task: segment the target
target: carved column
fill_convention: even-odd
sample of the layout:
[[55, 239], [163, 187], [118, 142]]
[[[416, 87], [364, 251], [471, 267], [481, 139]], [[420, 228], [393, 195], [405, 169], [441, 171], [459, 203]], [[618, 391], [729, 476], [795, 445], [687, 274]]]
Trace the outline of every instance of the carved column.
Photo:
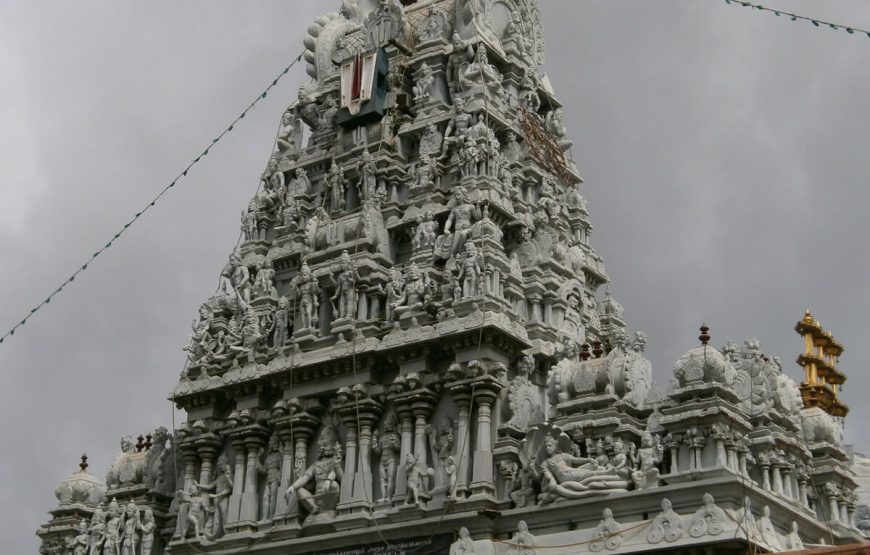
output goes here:
[[839, 510], [838, 499], [839, 493], [836, 488], [826, 489], [826, 494], [828, 498], [829, 504], [829, 520], [834, 521], [839, 520]]
[[725, 446], [726, 433], [721, 430], [714, 429], [712, 436], [715, 442], [716, 456], [716, 466], [725, 467], [728, 465]]
[[808, 490], [808, 478], [805, 473], [798, 473], [798, 486], [799, 494], [798, 492], [799, 502], [805, 507], [809, 507]]
[[[371, 451], [372, 429], [376, 422], [381, 411], [380, 403], [368, 398], [368, 393], [363, 387], [354, 388], [353, 396], [355, 397], [339, 408], [340, 415], [347, 429], [347, 451], [345, 465], [345, 474], [342, 483], [342, 508], [361, 509], [368, 510], [373, 499], [373, 477], [371, 469]], [[350, 482], [346, 487], [345, 482]]]
[[[244, 489], [242, 493], [239, 521], [244, 522], [257, 522], [260, 503], [258, 489], [259, 459], [260, 451], [267, 444], [268, 432], [264, 427], [254, 424], [243, 431], [244, 443], [247, 453], [244, 478]], [[241, 476], [235, 479], [240, 480]]]
[[180, 447], [182, 458], [184, 462], [184, 477], [183, 488], [185, 491], [189, 491], [191, 486], [196, 479], [196, 465], [198, 461], [198, 454], [193, 441], [183, 443]]
[[285, 493], [290, 484], [299, 477], [296, 473], [297, 468], [307, 468], [306, 464], [308, 439], [312, 436], [317, 427], [319, 422], [317, 418], [305, 412], [296, 412], [301, 401], [295, 401], [290, 402], [295, 413], [276, 419], [274, 424], [282, 442], [283, 452], [282, 473], [276, 511], [276, 517], [296, 515], [296, 506], [295, 499], [291, 499], [289, 506]]
[[356, 419], [352, 417], [346, 420], [342, 418], [344, 424], [347, 430], [344, 454], [344, 465], [343, 478], [341, 482], [340, 496], [338, 508], [343, 509], [352, 501], [353, 493], [353, 484], [356, 472], [357, 456], [357, 434]]
[[242, 436], [237, 436], [232, 438], [232, 442], [235, 453], [233, 483], [233, 490], [229, 499], [227, 520], [229, 524], [239, 522], [242, 494], [244, 490], [244, 485], [243, 478], [245, 470], [246, 449]]
[[193, 441], [196, 447], [197, 453], [201, 460], [199, 483], [204, 485], [208, 485], [213, 481], [214, 473], [214, 464], [222, 444], [216, 434], [208, 433], [198, 437]]
[[456, 487], [454, 492], [450, 492], [453, 497], [465, 497], [468, 492], [468, 467], [470, 456], [470, 410], [471, 404], [470, 387], [465, 383], [447, 384], [458, 410], [457, 455], [456, 454], [457, 470]]
[[794, 496], [792, 490], [792, 469], [790, 465], [784, 464], [781, 470], [782, 474], [783, 490], [783, 495], [790, 500], [794, 500]]
[[730, 436], [725, 440], [726, 456], [726, 464], [729, 469], [736, 473], [740, 472], [736, 448], [737, 446], [736, 442], [732, 436]]
[[668, 434], [665, 439], [665, 444], [669, 450], [670, 454], [670, 473], [674, 474], [679, 472], [679, 457], [680, 451], [679, 447], [680, 443], [680, 438], [672, 434]]
[[397, 405], [397, 411], [399, 416], [401, 440], [400, 457], [397, 465], [396, 482], [394, 496], [394, 500], [404, 500], [407, 492], [407, 474], [404, 463], [408, 455], [413, 452], [413, 430], [414, 426], [413, 421], [413, 413], [410, 405], [405, 404]]
[[472, 496], [483, 495], [490, 497], [495, 497], [495, 481], [494, 477], [491, 429], [491, 411], [503, 384], [492, 376], [487, 375], [476, 380], [473, 386], [474, 394], [474, 401], [477, 406], [477, 432], [473, 463], [473, 470], [471, 488]]
[[770, 460], [766, 454], [763, 453], [759, 455], [759, 465], [761, 469], [762, 473], [762, 486], [763, 490], [767, 491], [771, 491], [770, 472]]
[[772, 471], [772, 489], [774, 493], [779, 495], [783, 495], [783, 481], [781, 469], [781, 465], [780, 461], [776, 460], [771, 463]]
[[838, 500], [839, 504], [839, 521], [845, 526], [850, 526], [850, 520], [848, 510], [848, 505], [847, 500], [845, 496], [840, 496]]

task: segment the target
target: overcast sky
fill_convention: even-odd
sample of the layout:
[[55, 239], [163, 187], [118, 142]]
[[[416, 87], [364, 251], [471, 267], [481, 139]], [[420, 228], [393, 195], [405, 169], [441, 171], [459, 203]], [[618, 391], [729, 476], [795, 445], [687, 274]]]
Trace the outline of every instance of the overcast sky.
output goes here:
[[[846, 428], [848, 439], [866, 451], [870, 438], [859, 430], [870, 414], [861, 397], [869, 391], [867, 317], [870, 312], [868, 239], [870, 115], [870, 38], [814, 27], [713, 0], [542, 0], [549, 55], [546, 70], [563, 102], [595, 229], [591, 239], [608, 266], [614, 294], [624, 305], [631, 328], [646, 330], [658, 384], [667, 389], [673, 362], [696, 342], [702, 320], [711, 326], [714, 345], [757, 336], [768, 354], [781, 355], [788, 373], [799, 380], [801, 341], [792, 328], [807, 306], [847, 347], [841, 367], [850, 377], [843, 399], [853, 407]], [[0, 0], [0, 257], [0, 324], [5, 330], [24, 315], [175, 175], [300, 52], [305, 27], [338, 0], [236, 1]], [[57, 299], [0, 348], [0, 419], [4, 426], [0, 472], [0, 553], [36, 553], [35, 529], [47, 520], [56, 484], [74, 471], [83, 450], [90, 454], [93, 473], [102, 478], [122, 436], [172, 424], [167, 397], [183, 367], [185, 343], [198, 307], [211, 293], [239, 231], [239, 217], [268, 158], [281, 111], [294, 98], [305, 71], [299, 66], [191, 175]], [[870, 4], [863, 0], [771, 0], [765, 4], [870, 29]]]

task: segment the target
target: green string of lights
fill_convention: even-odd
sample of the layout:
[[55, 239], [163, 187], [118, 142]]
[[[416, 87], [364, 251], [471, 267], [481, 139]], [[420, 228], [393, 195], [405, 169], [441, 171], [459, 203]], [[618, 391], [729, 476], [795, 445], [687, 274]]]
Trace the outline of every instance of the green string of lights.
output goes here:
[[30, 310], [29, 313], [4, 334], [0, 339], [0, 345], [8, 338], [14, 335], [19, 328], [25, 325], [38, 312], [47, 305], [68, 286], [73, 283], [78, 276], [88, 268], [90, 264], [112, 246], [115, 242], [171, 189], [182, 179], [188, 175], [189, 171], [203, 159], [210, 151], [225, 135], [234, 130], [235, 126], [259, 103], [266, 98], [270, 90], [277, 86], [282, 77], [287, 74], [292, 67], [302, 60], [303, 53], [300, 53], [295, 59], [278, 74], [275, 78], [218, 136], [211, 140], [210, 144], [195, 158], [167, 185], [149, 202], [140, 210], [107, 242], [90, 256], [88, 260], [80, 266], [49, 295], [40, 303]]
[[724, 0], [729, 5], [738, 5], [773, 14], [777, 16], [785, 16], [791, 19], [791, 21], [802, 21], [810, 23], [818, 28], [825, 27], [834, 30], [842, 30], [849, 34], [865, 35], [870, 39], [870, 31], [845, 25], [808, 17], [797, 14], [775, 9], [759, 4], [755, 4], [751, 2], [742, 0]]

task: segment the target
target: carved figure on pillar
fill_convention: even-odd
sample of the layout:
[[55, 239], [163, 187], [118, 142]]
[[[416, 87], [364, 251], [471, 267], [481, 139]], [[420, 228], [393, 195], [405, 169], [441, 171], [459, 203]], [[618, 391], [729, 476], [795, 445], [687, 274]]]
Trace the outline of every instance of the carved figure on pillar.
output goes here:
[[660, 473], [658, 466], [661, 463], [663, 455], [663, 449], [659, 437], [648, 433], [644, 433], [641, 438], [641, 447], [638, 449], [635, 457], [633, 457], [636, 469], [631, 476], [634, 483], [637, 489], [647, 489], [657, 487]]
[[203, 495], [197, 482], [193, 481], [190, 487], [189, 491], [178, 490], [177, 494], [180, 500], [179, 516], [185, 512], [182, 508], [186, 506], [186, 522], [182, 523], [181, 534], [181, 538], [186, 539], [192, 527], [194, 533], [194, 537], [201, 541], [205, 539], [204, 531], [206, 522], [207, 510], [206, 499]]
[[106, 515], [102, 508], [102, 503], [100, 503], [95, 510], [90, 522], [89, 531], [89, 555], [100, 555], [101, 550], [106, 536]]
[[340, 484], [343, 478], [341, 446], [338, 442], [335, 431], [329, 426], [324, 426], [318, 438], [319, 459], [305, 470], [287, 489], [286, 494], [288, 498], [293, 495], [297, 496], [301, 505], [312, 515], [336, 509], [340, 491]]
[[335, 315], [339, 318], [352, 318], [356, 310], [358, 297], [357, 289], [357, 284], [360, 279], [354, 263], [347, 250], [344, 250], [341, 255], [339, 264], [337, 268], [333, 268], [332, 272], [333, 278], [337, 284], [335, 293], [331, 298]]
[[139, 531], [141, 534], [141, 555], [152, 555], [154, 543], [154, 539], [156, 528], [156, 524], [152, 509], [146, 507], [141, 524], [139, 526]]
[[465, 101], [461, 98], [457, 98], [454, 102], [454, 114], [453, 119], [449, 122], [444, 134], [444, 140], [441, 158], [446, 158], [448, 154], [449, 148], [457, 144], [462, 138], [471, 126], [472, 120], [472, 115], [465, 111]]
[[214, 491], [209, 496], [213, 513], [210, 533], [212, 537], [220, 537], [225, 531], [225, 526], [227, 522], [228, 509], [229, 505], [229, 498], [232, 493], [233, 485], [232, 468], [227, 462], [226, 457], [222, 455], [218, 460], [217, 464], [219, 475], [210, 486], [209, 489]]
[[317, 333], [319, 321], [320, 289], [318, 281], [311, 271], [307, 263], [303, 263], [300, 272], [291, 282], [291, 288], [294, 293], [294, 297], [298, 299], [298, 303], [300, 314], [300, 329], [310, 329]]
[[67, 548], [71, 553], [73, 555], [87, 555], [89, 537], [88, 524], [86, 520], [80, 520], [78, 527], [78, 535], [67, 541]]
[[433, 249], [436, 241], [439, 224], [435, 220], [431, 210], [426, 210], [423, 215], [418, 215], [417, 220], [417, 224], [412, 241], [412, 251], [414, 254]]
[[484, 284], [482, 280], [483, 272], [483, 267], [475, 245], [473, 241], [468, 241], [465, 245], [465, 255], [462, 259], [459, 265], [460, 270], [458, 278], [462, 282], [463, 292], [463, 298], [473, 298], [484, 293]]
[[451, 418], [447, 417], [442, 423], [439, 430], [430, 425], [426, 427], [426, 431], [431, 449], [439, 463], [438, 468], [438, 484], [446, 485], [448, 480], [446, 471], [447, 467], [447, 461], [452, 453], [455, 441], [455, 434], [454, 425]]
[[278, 305], [274, 315], [273, 324], [273, 330], [272, 343], [274, 348], [280, 349], [288, 343], [291, 324], [291, 318], [289, 312], [289, 301], [287, 297], [281, 297], [278, 302]]
[[280, 486], [281, 476], [282, 454], [279, 448], [279, 438], [277, 434], [273, 434], [270, 438], [267, 452], [262, 467], [261, 472], [265, 474], [265, 488], [264, 488], [260, 514], [262, 520], [270, 520], [275, 514]]
[[424, 504], [424, 500], [422, 496], [428, 494], [428, 485], [430, 477], [435, 475], [434, 469], [428, 468], [423, 464], [418, 462], [417, 456], [413, 453], [408, 453], [405, 464], [405, 469], [407, 477], [407, 491], [405, 503], [418, 505], [422, 508]]
[[105, 528], [106, 532], [103, 544], [103, 555], [118, 555], [120, 547], [122, 532], [121, 528], [122, 524], [122, 510], [114, 498], [109, 506], [107, 523]]
[[124, 513], [123, 532], [120, 551], [121, 555], [138, 555], [137, 547], [139, 542], [138, 533], [140, 526], [140, 516], [138, 508], [132, 500], [127, 506]]
[[330, 213], [333, 214], [339, 213], [345, 209], [345, 201], [346, 181], [343, 169], [337, 163], [333, 163], [325, 180], [326, 190], [330, 200]]
[[400, 270], [393, 268], [390, 273], [392, 278], [386, 287], [386, 321], [393, 321], [397, 316], [395, 309], [396, 304], [400, 300], [403, 294], [405, 286], [404, 277]]
[[364, 150], [361, 156], [360, 169], [360, 182], [358, 186], [359, 195], [364, 201], [372, 199], [375, 196], [377, 188], [377, 166], [371, 154], [368, 150]]
[[428, 63], [424, 61], [415, 74], [415, 83], [412, 89], [414, 104], [422, 104], [426, 102], [430, 99], [435, 79], [434, 73]]
[[382, 436], [375, 430], [372, 437], [372, 450], [376, 456], [380, 457], [380, 475], [381, 497], [378, 502], [385, 502], [392, 496], [395, 489], [395, 480], [401, 446], [401, 441], [397, 431], [397, 414], [391, 411], [385, 418]]

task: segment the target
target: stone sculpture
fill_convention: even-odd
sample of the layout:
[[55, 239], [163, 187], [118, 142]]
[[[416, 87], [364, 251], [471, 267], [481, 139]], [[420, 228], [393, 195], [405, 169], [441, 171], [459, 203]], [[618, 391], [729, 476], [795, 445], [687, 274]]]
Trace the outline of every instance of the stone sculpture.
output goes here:
[[784, 549], [780, 541], [779, 536], [775, 529], [770, 517], [770, 508], [766, 504], [763, 508], [762, 516], [757, 523], [759, 533], [764, 543], [774, 552], [784, 551]]
[[447, 471], [447, 462], [451, 455], [454, 447], [455, 440], [454, 429], [454, 425], [450, 418], [446, 418], [437, 431], [433, 426], [428, 426], [426, 431], [431, 449], [439, 463], [437, 471], [437, 484], [447, 484], [448, 480]]
[[449, 555], [473, 555], [475, 552], [475, 545], [473, 540], [471, 539], [469, 531], [466, 527], [462, 527], [459, 531], [457, 541], [452, 544], [450, 548]]
[[473, 298], [483, 293], [483, 265], [478, 254], [477, 249], [473, 241], [469, 241], [465, 243], [465, 253], [459, 265], [459, 273], [458, 278], [462, 284], [463, 298]]
[[433, 86], [435, 81], [435, 77], [430, 66], [424, 61], [416, 73], [415, 78], [416, 82], [412, 90], [414, 103], [419, 105], [428, 102], [431, 96]]
[[510, 547], [507, 552], [509, 555], [534, 555], [537, 553], [535, 549], [536, 537], [529, 532], [527, 523], [522, 520], [517, 523], [517, 531], [513, 536], [510, 542]]
[[343, 479], [342, 459], [341, 446], [337, 441], [334, 430], [327, 425], [321, 431], [317, 442], [319, 457], [317, 461], [306, 469], [288, 488], [285, 494], [288, 498], [295, 495], [311, 516], [323, 513], [331, 513], [337, 507], [340, 484]]
[[712, 495], [705, 493], [703, 497], [703, 505], [694, 514], [689, 530], [689, 535], [694, 538], [698, 538], [705, 535], [715, 536], [720, 534], [724, 531], [725, 518], [725, 514], [723, 510], [715, 505], [715, 501]]
[[360, 278], [355, 266], [347, 250], [344, 250], [341, 255], [338, 267], [333, 269], [333, 278], [337, 284], [334, 295], [332, 297], [333, 310], [337, 318], [350, 318], [354, 317], [357, 305], [358, 294], [357, 289]]
[[641, 447], [637, 451], [635, 459], [636, 470], [632, 474], [632, 479], [637, 489], [645, 489], [658, 487], [659, 483], [659, 466], [662, 461], [663, 453], [663, 449], [659, 437], [646, 432], [641, 436]]
[[326, 192], [330, 200], [329, 206], [331, 214], [336, 214], [345, 210], [346, 200], [346, 181], [343, 169], [337, 164], [333, 163], [330, 169], [325, 182], [326, 186]]
[[316, 334], [319, 322], [320, 290], [319, 284], [317, 279], [312, 273], [307, 263], [303, 263], [302, 267], [298, 275], [291, 283], [291, 288], [299, 307], [299, 330], [309, 330]]
[[418, 456], [413, 453], [408, 453], [405, 463], [405, 470], [407, 478], [407, 493], [405, 503], [424, 507], [425, 498], [428, 494], [428, 485], [430, 477], [434, 476], [435, 472], [433, 468], [428, 468], [420, 462]]
[[622, 545], [623, 539], [620, 533], [621, 527], [614, 519], [611, 509], [605, 508], [602, 514], [602, 520], [593, 532], [595, 540], [589, 544], [589, 549], [594, 552], [605, 550], [616, 550]]
[[661, 504], [661, 511], [653, 520], [651, 529], [647, 535], [647, 541], [651, 544], [658, 544], [663, 541], [671, 543], [676, 541], [682, 537], [684, 533], [681, 526], [681, 519], [679, 515], [674, 512], [670, 501], [666, 497]]
[[395, 412], [390, 412], [384, 420], [383, 433], [380, 437], [375, 429], [372, 438], [372, 449], [375, 454], [380, 457], [380, 464], [379, 468], [380, 476], [381, 496], [378, 502], [385, 502], [392, 496], [395, 486], [395, 480], [400, 454], [400, 440], [397, 430], [397, 417]]
[[450, 213], [445, 223], [442, 235], [437, 238], [435, 253], [436, 257], [446, 260], [460, 252], [471, 235], [472, 226], [475, 221], [482, 218], [482, 212], [479, 207], [467, 201], [467, 192], [461, 185], [454, 190]]

